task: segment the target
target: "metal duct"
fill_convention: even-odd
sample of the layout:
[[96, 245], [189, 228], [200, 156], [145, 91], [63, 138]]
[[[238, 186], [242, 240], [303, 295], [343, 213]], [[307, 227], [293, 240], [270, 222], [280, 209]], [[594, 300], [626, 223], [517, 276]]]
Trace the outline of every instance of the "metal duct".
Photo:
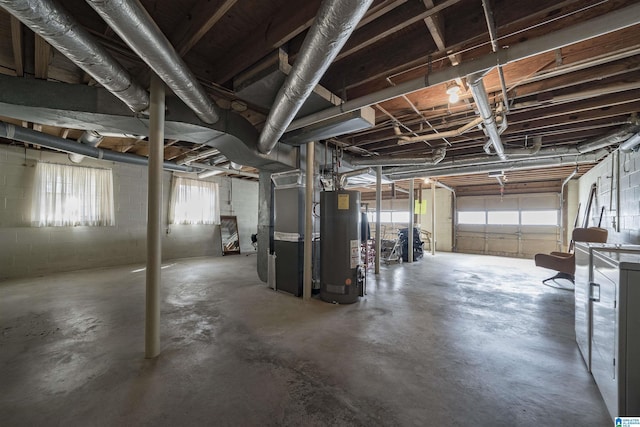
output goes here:
[[344, 189], [347, 182], [348, 178], [352, 177], [356, 177], [361, 175], [368, 174], [374, 175], [376, 173], [370, 168], [364, 168], [362, 169], [358, 169], [342, 173], [338, 175], [339, 189]]
[[619, 148], [621, 152], [625, 153], [629, 153], [633, 151], [639, 144], [640, 146], [640, 133], [637, 133], [621, 144]]
[[367, 106], [379, 103], [429, 87], [445, 83], [451, 80], [471, 74], [485, 72], [499, 64], [504, 65], [527, 58], [600, 36], [638, 24], [637, 18], [640, 14], [640, 2], [572, 26], [567, 27], [561, 30], [522, 42], [512, 46], [508, 49], [501, 49], [471, 61], [463, 62], [458, 65], [415, 78], [367, 95], [347, 101], [337, 106], [297, 119], [291, 123], [287, 130], [291, 131], [308, 125], [326, 119]]
[[[634, 133], [640, 131], [640, 125], [636, 120], [632, 120], [631, 124], [622, 127], [605, 135], [582, 143], [575, 146], [559, 146], [540, 149], [535, 155], [535, 159], [540, 159], [563, 156], [578, 155], [609, 147], [627, 140]], [[398, 167], [385, 169], [384, 173], [389, 175], [402, 174], [413, 172], [420, 172], [424, 175], [429, 175], [434, 171], [444, 170], [452, 168], [481, 165], [495, 164], [499, 171], [502, 161], [495, 158], [495, 156], [477, 156], [459, 160], [455, 159], [444, 161], [432, 167], [417, 166], [411, 167]]]
[[210, 124], [217, 122], [219, 118], [217, 108], [187, 66], [138, 0], [86, 0], [89, 5], [97, 12], [120, 37], [169, 87], [182, 101], [190, 107], [203, 122]]
[[417, 142], [422, 142], [439, 139], [459, 136], [482, 123], [483, 123], [483, 118], [477, 118], [472, 121], [457, 129], [449, 131], [417, 136], [407, 136], [402, 134], [398, 125], [394, 125], [394, 131], [398, 138], [398, 144], [403, 144]]
[[211, 165], [199, 163], [192, 163], [191, 166], [197, 168], [202, 169], [208, 171], [214, 171], [227, 173], [242, 176], [254, 178], [259, 178], [259, 174], [237, 170], [234, 170], [227, 168]]
[[591, 164], [598, 162], [610, 152], [604, 149], [595, 153], [549, 158], [538, 158], [501, 162], [493, 164], [489, 164], [457, 167], [433, 171], [417, 171], [401, 174], [397, 174], [389, 178], [395, 181], [426, 176], [431, 177], [468, 175], [494, 172], [522, 170], [572, 165]]
[[135, 82], [127, 70], [122, 66], [65, 10], [52, 0], [0, 0], [0, 5], [82, 69], [100, 84], [123, 102], [134, 112], [145, 112], [149, 105], [149, 95], [142, 87]]
[[[84, 144], [94, 147], [97, 147], [99, 143], [105, 138], [97, 132], [92, 130], [88, 130], [83, 133], [77, 141]], [[71, 153], [68, 157], [71, 162], [75, 163], [79, 163], [83, 160], [84, 156], [75, 153]]]
[[519, 148], [505, 149], [504, 151], [507, 156], [511, 158], [514, 157], [528, 157], [533, 156], [539, 153], [542, 147], [542, 137], [538, 136], [533, 138], [534, 144], [529, 148]]
[[496, 153], [501, 160], [506, 160], [504, 149], [496, 123], [495, 117], [489, 101], [487, 93], [482, 79], [483, 75], [473, 74], [467, 77], [467, 82], [482, 119], [489, 138], [494, 148]]
[[446, 154], [446, 150], [443, 148], [439, 148], [434, 150], [433, 154], [429, 156], [417, 157], [384, 156], [369, 157], [361, 158], [349, 158], [349, 163], [355, 166], [390, 166], [413, 165], [419, 165], [423, 166], [428, 165], [435, 165], [442, 161]]
[[277, 95], [259, 139], [258, 148], [260, 152], [268, 154], [275, 146], [305, 101], [343, 46], [370, 5], [373, 0], [323, 0], [313, 24], [309, 30], [290, 73]]
[[[89, 145], [82, 144], [29, 129], [20, 127], [4, 122], [0, 122], [0, 136], [9, 139], [25, 143], [29, 143], [68, 153], [73, 153], [97, 159], [118, 162], [141, 165], [148, 165], [148, 160], [146, 157], [100, 149]], [[192, 169], [188, 167], [169, 162], [164, 162], [164, 169], [185, 172], [190, 172]]]

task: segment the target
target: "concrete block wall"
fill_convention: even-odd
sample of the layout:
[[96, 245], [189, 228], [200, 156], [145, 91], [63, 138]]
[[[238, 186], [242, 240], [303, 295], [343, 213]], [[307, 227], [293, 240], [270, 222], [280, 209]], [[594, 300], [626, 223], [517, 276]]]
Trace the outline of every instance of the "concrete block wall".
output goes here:
[[609, 229], [609, 243], [621, 243], [640, 244], [640, 153], [638, 152], [628, 154], [613, 152], [598, 165], [581, 177], [579, 181], [579, 198], [582, 205], [580, 217], [584, 218], [584, 211], [592, 184], [596, 182], [597, 188], [596, 199], [593, 204], [589, 225], [597, 225], [599, 215], [603, 206], [605, 208], [601, 227]]
[[[64, 164], [71, 164], [65, 154], [29, 149], [17, 146], [0, 146], [0, 279], [48, 274], [55, 272], [144, 262], [146, 258], [147, 188], [147, 171], [145, 167], [84, 158], [81, 166], [108, 167], [113, 170], [115, 223], [114, 227], [30, 227], [31, 196], [36, 162], [43, 161]], [[172, 173], [165, 171], [163, 185], [163, 220], [166, 228], [162, 240], [163, 260], [188, 257], [221, 255], [221, 248], [219, 227], [214, 225], [169, 225], [167, 221]], [[211, 177], [221, 186], [220, 201], [223, 216], [230, 205], [231, 188], [238, 187], [237, 194], [233, 194], [233, 202], [238, 206], [233, 211], [241, 225], [240, 234], [248, 239], [257, 225], [258, 183], [227, 178]], [[242, 246], [243, 252], [254, 251], [249, 241]]]

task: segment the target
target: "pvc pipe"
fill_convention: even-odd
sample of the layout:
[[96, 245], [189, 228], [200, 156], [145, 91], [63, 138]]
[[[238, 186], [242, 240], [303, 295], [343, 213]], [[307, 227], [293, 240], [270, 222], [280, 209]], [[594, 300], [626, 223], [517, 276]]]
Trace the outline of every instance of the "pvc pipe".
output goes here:
[[313, 231], [313, 202], [314, 188], [313, 184], [314, 180], [314, 159], [315, 143], [312, 141], [306, 144], [306, 157], [305, 210], [304, 254], [303, 277], [303, 300], [310, 300], [312, 292], [312, 253]]
[[147, 254], [146, 277], [145, 358], [156, 358], [160, 352], [160, 293], [161, 277], [162, 197], [162, 171], [164, 139], [165, 99], [164, 85], [160, 79], [154, 75], [151, 80], [150, 121], [149, 120], [150, 132], [149, 144], [148, 187]]
[[374, 273], [379, 275], [380, 271], [380, 263], [381, 237], [381, 193], [382, 171], [382, 166], [378, 166], [376, 170], [376, 213], [375, 234], [376, 238], [375, 243], [375, 268]]

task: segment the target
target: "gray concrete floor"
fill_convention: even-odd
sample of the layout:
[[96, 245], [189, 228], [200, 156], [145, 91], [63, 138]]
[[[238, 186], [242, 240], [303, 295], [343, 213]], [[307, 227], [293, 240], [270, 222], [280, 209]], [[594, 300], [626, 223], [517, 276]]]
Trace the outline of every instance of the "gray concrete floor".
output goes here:
[[411, 264], [385, 266], [379, 278], [369, 275], [368, 295], [355, 304], [338, 306], [315, 300], [309, 302], [270, 290], [256, 277], [254, 256], [190, 259], [168, 262], [163, 270], [162, 353], [156, 361], [143, 359], [144, 272], [132, 266], [57, 274], [43, 278], [6, 281], [0, 285], [0, 425], [173, 425], [405, 425], [428, 426], [612, 426], [595, 384], [585, 368], [574, 341], [572, 293], [543, 286], [539, 280], [549, 275], [526, 260], [442, 253]]

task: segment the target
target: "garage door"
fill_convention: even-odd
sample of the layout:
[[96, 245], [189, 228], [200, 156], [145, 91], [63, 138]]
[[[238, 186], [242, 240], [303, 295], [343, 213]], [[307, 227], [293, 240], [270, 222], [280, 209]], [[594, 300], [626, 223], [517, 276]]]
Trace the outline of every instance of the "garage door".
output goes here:
[[459, 197], [457, 205], [456, 246], [458, 252], [496, 255], [516, 257], [531, 258], [537, 253], [545, 253], [560, 250], [559, 203], [559, 194], [553, 193], [500, 196], [471, 196]]

